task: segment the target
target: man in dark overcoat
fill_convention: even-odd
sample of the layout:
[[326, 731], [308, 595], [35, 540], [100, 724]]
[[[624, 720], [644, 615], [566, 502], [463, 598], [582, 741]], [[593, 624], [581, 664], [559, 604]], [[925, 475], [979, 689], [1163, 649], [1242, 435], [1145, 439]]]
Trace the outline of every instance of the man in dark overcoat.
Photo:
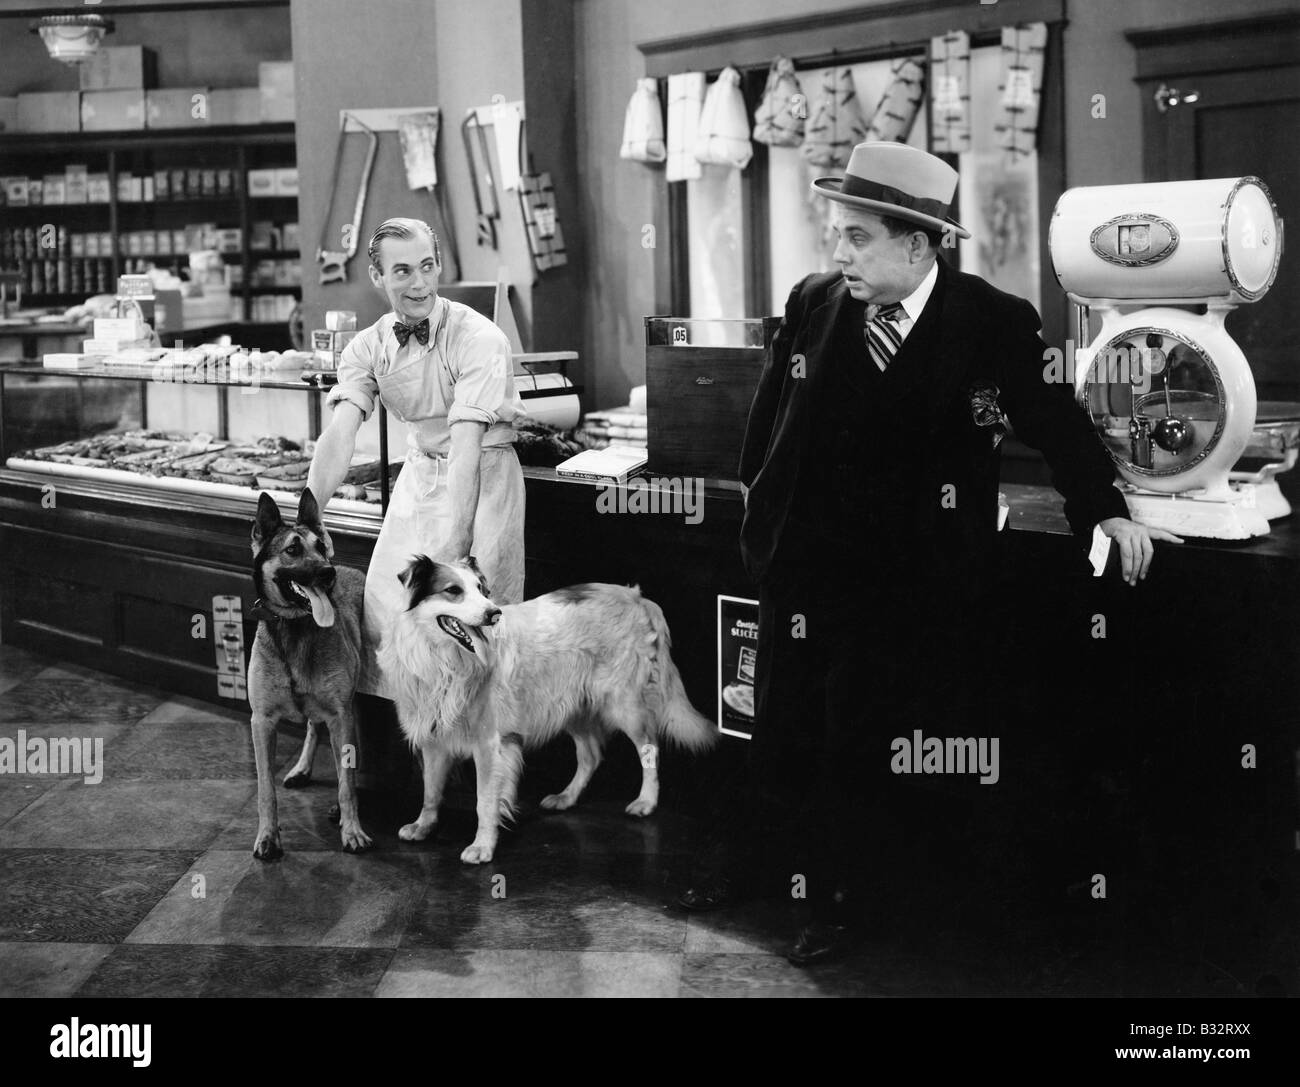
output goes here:
[[[991, 590], [997, 558], [999, 447], [1008, 423], [1020, 440], [1044, 453], [1073, 531], [1086, 535], [1099, 528], [1118, 547], [1123, 578], [1132, 585], [1148, 574], [1154, 540], [1178, 538], [1131, 522], [1112, 461], [1069, 384], [1056, 383], [1033, 305], [949, 266], [942, 254], [954, 236], [971, 236], [949, 217], [957, 172], [927, 152], [896, 143], [870, 142], [855, 148], [845, 176], [814, 181], [815, 193], [832, 202], [836, 271], [808, 276], [793, 288], [751, 407], [739, 469], [747, 500], [740, 544], [746, 569], [759, 587], [760, 612], [750, 776], [731, 824], [730, 860], [760, 844], [790, 843], [789, 855], [767, 850], [768, 867], [800, 887], [811, 907], [789, 957], [801, 965], [836, 955], [845, 946], [872, 886], [877, 817], [897, 778], [897, 738], [997, 735], [993, 707], [996, 634]], [[736, 896], [734, 867], [729, 878], [699, 879], [679, 900], [689, 910], [718, 908]]]

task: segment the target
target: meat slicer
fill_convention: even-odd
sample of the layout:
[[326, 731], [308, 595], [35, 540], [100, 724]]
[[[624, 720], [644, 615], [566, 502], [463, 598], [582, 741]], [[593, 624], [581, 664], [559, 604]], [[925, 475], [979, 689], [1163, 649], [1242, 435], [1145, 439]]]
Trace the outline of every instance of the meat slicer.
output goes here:
[[[1269, 533], [1269, 517], [1290, 512], [1270, 471], [1250, 475], [1232, 470], [1249, 446], [1258, 445], [1256, 388], [1249, 363], [1223, 325], [1234, 306], [1260, 300], [1275, 280], [1283, 248], [1283, 223], [1264, 183], [1254, 176], [1236, 178], [1074, 188], [1061, 195], [1050, 222], [1049, 247], [1058, 281], [1076, 307], [1078, 352], [1073, 377], [1076, 395], [1091, 417], [1121, 476], [1132, 519], [1182, 535], [1239, 540]], [[1089, 342], [1089, 317], [1094, 308], [1100, 318], [1100, 332]]]

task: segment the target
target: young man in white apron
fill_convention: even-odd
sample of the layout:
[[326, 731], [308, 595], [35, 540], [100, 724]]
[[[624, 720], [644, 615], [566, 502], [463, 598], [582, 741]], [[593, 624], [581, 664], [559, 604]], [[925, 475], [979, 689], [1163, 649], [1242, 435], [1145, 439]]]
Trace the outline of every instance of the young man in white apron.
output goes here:
[[307, 483], [324, 506], [342, 482], [353, 457], [358, 429], [373, 411], [377, 400], [407, 427], [408, 455], [394, 489], [368, 571], [365, 592], [365, 639], [360, 692], [391, 698], [390, 686], [378, 667], [375, 655], [392, 617], [405, 603], [398, 575], [414, 554], [427, 554], [439, 562], [475, 555], [497, 603], [520, 602], [524, 583], [524, 480], [514, 448], [513, 418], [524, 411], [514, 385], [509, 339], [494, 323], [470, 308], [437, 295], [441, 260], [437, 238], [423, 221], [399, 218], [386, 220], [374, 233], [369, 246], [371, 282], [387, 296], [393, 310], [360, 333], [341, 354], [337, 384], [327, 399], [334, 413], [318, 441]]

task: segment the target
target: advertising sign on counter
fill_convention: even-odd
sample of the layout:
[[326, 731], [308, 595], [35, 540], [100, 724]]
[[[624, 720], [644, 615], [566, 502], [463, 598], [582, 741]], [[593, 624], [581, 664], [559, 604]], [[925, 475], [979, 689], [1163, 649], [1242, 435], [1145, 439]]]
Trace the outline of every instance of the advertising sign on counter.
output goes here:
[[754, 715], [754, 684], [758, 637], [758, 601], [718, 595], [718, 722], [722, 734], [752, 739]]

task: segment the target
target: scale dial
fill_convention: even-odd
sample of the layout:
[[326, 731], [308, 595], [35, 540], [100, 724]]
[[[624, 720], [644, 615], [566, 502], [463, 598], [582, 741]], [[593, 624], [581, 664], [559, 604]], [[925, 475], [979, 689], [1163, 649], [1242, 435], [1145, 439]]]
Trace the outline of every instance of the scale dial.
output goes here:
[[1247, 361], [1223, 328], [1223, 311], [1197, 315], [1185, 310], [1147, 309], [1120, 318], [1111, 310], [1085, 360], [1086, 371], [1079, 395], [1107, 449], [1126, 481], [1145, 489], [1169, 493], [1221, 486], [1249, 439], [1255, 412], [1255, 391]]

